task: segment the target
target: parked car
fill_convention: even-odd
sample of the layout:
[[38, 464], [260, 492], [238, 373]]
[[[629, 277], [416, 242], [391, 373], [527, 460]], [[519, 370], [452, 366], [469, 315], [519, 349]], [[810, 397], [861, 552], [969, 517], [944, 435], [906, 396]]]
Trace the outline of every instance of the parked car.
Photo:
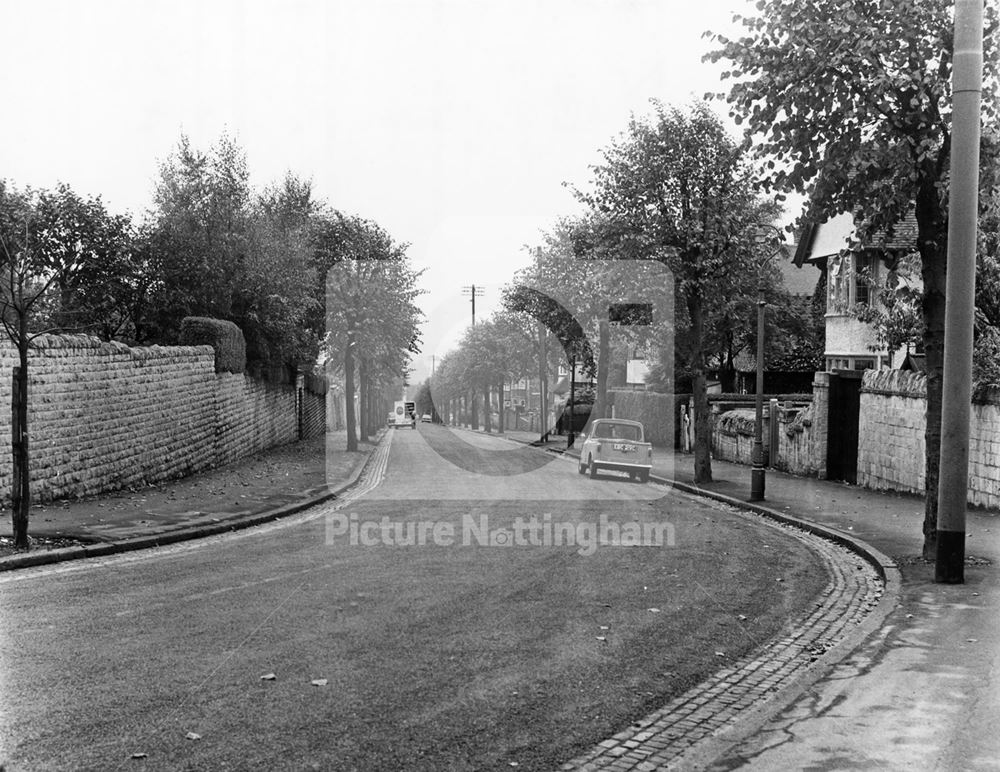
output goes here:
[[652, 445], [644, 440], [644, 426], [639, 422], [621, 419], [598, 419], [591, 424], [582, 439], [578, 469], [580, 474], [588, 473], [592, 479], [597, 476], [598, 471], [613, 470], [628, 473], [630, 478], [644, 483], [648, 481], [652, 463]]
[[426, 413], [421, 416], [421, 422], [432, 422], [432, 415], [428, 413]]

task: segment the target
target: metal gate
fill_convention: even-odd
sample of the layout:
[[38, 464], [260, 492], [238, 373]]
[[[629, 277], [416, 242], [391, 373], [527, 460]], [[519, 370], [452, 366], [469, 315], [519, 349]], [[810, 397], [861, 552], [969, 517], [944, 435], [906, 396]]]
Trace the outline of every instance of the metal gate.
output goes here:
[[860, 394], [863, 371], [842, 370], [831, 373], [829, 391], [829, 409], [827, 459], [827, 478], [833, 480], [841, 480], [853, 484], [857, 482]]

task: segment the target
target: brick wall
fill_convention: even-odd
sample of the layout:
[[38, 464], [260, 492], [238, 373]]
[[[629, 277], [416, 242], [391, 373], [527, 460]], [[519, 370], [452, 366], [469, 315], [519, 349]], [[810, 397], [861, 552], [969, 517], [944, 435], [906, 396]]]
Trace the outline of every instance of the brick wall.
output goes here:
[[[216, 374], [211, 346], [192, 346], [131, 348], [119, 343], [108, 343], [86, 336], [41, 336], [29, 358], [29, 439], [32, 496], [41, 501], [70, 496], [92, 495], [109, 490], [140, 486], [190, 474], [299, 437], [295, 387], [269, 384], [231, 373]], [[0, 500], [9, 501], [11, 483], [10, 408], [12, 368], [17, 364], [17, 354], [9, 344], [0, 345]]]

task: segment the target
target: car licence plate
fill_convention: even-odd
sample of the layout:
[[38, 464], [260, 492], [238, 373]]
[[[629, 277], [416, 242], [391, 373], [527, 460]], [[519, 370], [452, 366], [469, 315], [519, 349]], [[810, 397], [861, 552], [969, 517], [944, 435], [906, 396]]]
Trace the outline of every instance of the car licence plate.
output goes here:
[[613, 444], [613, 449], [619, 451], [627, 453], [629, 452], [633, 452], [636, 450], [636, 446], [630, 444], [618, 443]]

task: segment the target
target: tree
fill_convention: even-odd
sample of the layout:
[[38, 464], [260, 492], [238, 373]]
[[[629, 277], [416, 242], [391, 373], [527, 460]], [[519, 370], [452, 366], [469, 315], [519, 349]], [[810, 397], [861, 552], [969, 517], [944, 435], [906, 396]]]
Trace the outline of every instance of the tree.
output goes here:
[[695, 478], [699, 483], [711, 481], [709, 416], [705, 373], [708, 329], [718, 309], [720, 283], [731, 277], [756, 276], [750, 232], [756, 224], [769, 222], [777, 215], [775, 206], [757, 199], [750, 171], [743, 161], [743, 151], [727, 134], [719, 119], [703, 104], [695, 104], [687, 113], [655, 103], [652, 120], [632, 118], [625, 136], [604, 151], [604, 162], [594, 168], [593, 192], [576, 194], [603, 221], [595, 248], [604, 254], [661, 261], [673, 272], [680, 311], [687, 311], [687, 361], [693, 377], [696, 433]]
[[[746, 126], [748, 144], [773, 172], [765, 181], [770, 188], [811, 193], [806, 218], [815, 222], [843, 212], [854, 213], [859, 243], [877, 247], [909, 211], [915, 211], [923, 287], [922, 310], [927, 377], [926, 498], [923, 528], [925, 557], [933, 556], [936, 548], [937, 498], [940, 447], [949, 174], [951, 139], [952, 3], [942, 0], [901, 0], [895, 3], [824, 0], [804, 4], [759, 0], [759, 16], [741, 19], [747, 34], [735, 40], [713, 34], [717, 48], [705, 57], [712, 61], [727, 60], [733, 68], [723, 76], [734, 80], [727, 95], [733, 118]], [[997, 119], [997, 8], [988, 3], [985, 16], [983, 119], [988, 127]], [[995, 164], [995, 137], [984, 131], [983, 166]]]
[[[18, 364], [13, 373], [12, 406], [12, 522], [15, 547], [25, 549], [29, 547], [28, 532], [31, 499], [30, 490], [30, 459], [28, 435], [28, 355], [34, 341], [39, 335], [52, 330], [45, 326], [51, 317], [44, 309], [58, 308], [60, 282], [82, 268], [94, 249], [88, 234], [72, 234], [75, 223], [75, 204], [79, 201], [64, 187], [55, 195], [42, 192], [20, 191], [0, 180], [0, 313], [0, 320], [7, 335], [17, 349]], [[72, 205], [62, 209], [59, 204], [63, 201], [71, 201]]]
[[317, 349], [316, 328], [322, 329], [321, 298], [316, 297], [311, 228], [322, 207], [312, 199], [311, 184], [289, 173], [281, 182], [257, 194], [250, 185], [246, 153], [232, 140], [224, 135], [208, 153], [197, 151], [183, 135], [174, 152], [161, 164], [148, 249], [149, 268], [155, 277], [150, 323], [155, 325], [154, 339], [174, 343], [182, 318], [193, 314], [231, 320], [241, 328], [247, 340], [248, 365], [252, 368], [270, 368], [314, 361]]
[[875, 343], [871, 349], [875, 351], [886, 349], [891, 357], [898, 350], [917, 346], [923, 338], [923, 321], [921, 313], [922, 294], [917, 277], [919, 273], [919, 254], [911, 253], [900, 257], [884, 279], [873, 281], [870, 276], [864, 275], [858, 278], [869, 283], [871, 302], [856, 305], [854, 312], [858, 319], [871, 326], [875, 334]]
[[431, 379], [429, 377], [419, 384], [414, 399], [416, 412], [420, 415], [429, 414], [433, 415], [435, 411], [435, 406], [432, 395]]
[[[316, 290], [324, 300], [326, 327], [324, 346], [326, 355], [341, 365], [345, 381], [345, 397], [347, 404], [347, 451], [357, 451], [359, 426], [363, 437], [373, 426], [377, 400], [373, 396], [383, 386], [406, 375], [409, 355], [419, 353], [419, 325], [422, 315], [414, 301], [421, 291], [415, 287], [420, 274], [411, 270], [406, 253], [407, 245], [397, 243], [377, 223], [335, 212], [318, 218], [313, 241], [313, 260], [318, 278]], [[359, 391], [359, 416], [354, 415], [354, 398]]]
[[44, 312], [48, 325], [63, 330], [77, 330], [95, 333], [104, 340], [120, 339], [141, 341], [143, 312], [153, 278], [148, 269], [144, 240], [127, 215], [111, 215], [98, 197], [81, 197], [65, 184], [59, 184], [55, 191], [38, 191], [35, 218], [39, 229], [46, 234], [45, 248], [52, 262], [62, 266]]

